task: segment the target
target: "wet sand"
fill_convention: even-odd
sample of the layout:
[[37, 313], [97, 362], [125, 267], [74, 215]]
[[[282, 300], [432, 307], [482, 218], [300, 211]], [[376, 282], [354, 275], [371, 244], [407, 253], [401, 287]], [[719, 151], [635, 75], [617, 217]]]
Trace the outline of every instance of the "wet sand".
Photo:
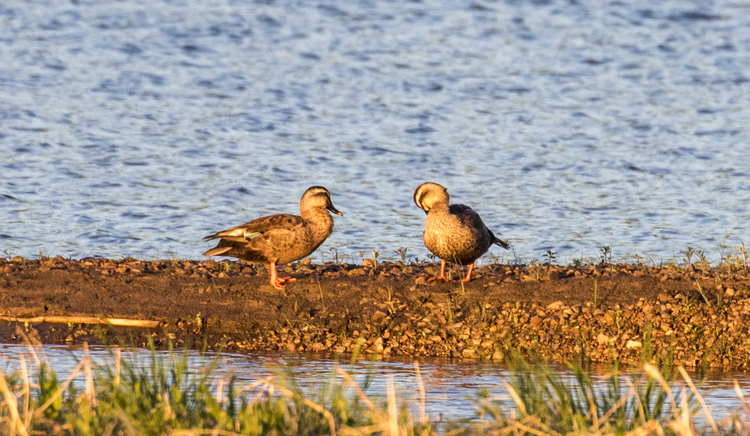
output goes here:
[[[224, 344], [231, 351], [275, 350], [328, 354], [348, 354], [361, 343], [363, 353], [376, 352], [383, 356], [423, 356], [501, 360], [514, 350], [556, 361], [609, 362], [614, 355], [624, 362], [638, 363], [644, 355], [692, 366], [747, 370], [750, 348], [747, 325], [750, 320], [750, 273], [740, 268], [650, 267], [627, 264], [569, 267], [488, 265], [477, 268], [472, 282], [426, 282], [438, 272], [434, 264], [407, 265], [366, 259], [363, 265], [298, 263], [279, 269], [281, 274], [298, 278], [282, 292], [271, 287], [266, 266], [237, 262], [163, 260], [157, 261], [94, 259], [69, 260], [58, 257], [39, 260], [0, 259], [0, 314], [9, 317], [98, 317], [159, 321], [157, 328], [129, 328], [70, 323], [0, 321], [0, 340], [7, 342], [31, 340], [46, 343], [121, 343], [145, 346], [151, 337], [159, 348], [169, 343], [216, 349]], [[459, 278], [459, 268], [451, 270], [453, 278]]]

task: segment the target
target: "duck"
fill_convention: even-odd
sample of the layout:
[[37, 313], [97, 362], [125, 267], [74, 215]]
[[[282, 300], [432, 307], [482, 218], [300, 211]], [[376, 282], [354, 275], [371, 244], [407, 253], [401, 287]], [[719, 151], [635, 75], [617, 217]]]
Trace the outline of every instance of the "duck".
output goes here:
[[275, 289], [283, 290], [286, 284], [297, 279], [289, 277], [279, 277], [275, 265], [289, 263], [307, 257], [317, 249], [332, 233], [334, 222], [329, 212], [342, 216], [344, 215], [333, 206], [330, 192], [324, 186], [312, 186], [305, 191], [301, 198], [299, 206], [300, 215], [284, 214], [276, 214], [255, 219], [244, 224], [217, 232], [204, 238], [205, 241], [220, 239], [217, 246], [205, 252], [205, 256], [223, 256], [232, 257], [252, 262], [269, 264], [270, 282]]
[[445, 273], [446, 261], [468, 266], [467, 275], [460, 281], [469, 283], [474, 267], [474, 262], [489, 250], [493, 243], [509, 250], [510, 246], [507, 242], [496, 237], [494, 233], [485, 226], [479, 214], [470, 207], [463, 204], [450, 204], [450, 197], [446, 188], [436, 183], [428, 182], [419, 186], [414, 193], [414, 203], [427, 214], [423, 236], [424, 244], [432, 253], [441, 259], [440, 276], [429, 278], [428, 282], [437, 279], [446, 281]]

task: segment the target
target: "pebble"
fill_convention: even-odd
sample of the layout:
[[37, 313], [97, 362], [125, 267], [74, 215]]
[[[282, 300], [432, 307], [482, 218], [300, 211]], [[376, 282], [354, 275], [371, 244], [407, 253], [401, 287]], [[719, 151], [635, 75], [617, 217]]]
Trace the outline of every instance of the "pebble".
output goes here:
[[[623, 362], [640, 363], [643, 348], [658, 350], [659, 357], [673, 347], [675, 362], [690, 367], [701, 366], [705, 356], [710, 367], [725, 367], [748, 370], [750, 349], [745, 325], [750, 316], [750, 290], [745, 275], [729, 275], [718, 269], [684, 271], [665, 268], [644, 268], [628, 265], [602, 269], [593, 267], [539, 269], [530, 271], [524, 267], [499, 265], [480, 271], [486, 284], [503, 287], [505, 283], [529, 282], [529, 286], [543, 286], [536, 280], [566, 280], [604, 275], [647, 275], [666, 282], [670, 280], [692, 281], [699, 277], [709, 303], [696, 291], [672, 295], [667, 288], [654, 299], [641, 299], [637, 304], [623, 305], [586, 301], [576, 304], [557, 301], [551, 303], [479, 301], [456, 296], [447, 304], [439, 298], [419, 305], [399, 293], [393, 294], [386, 280], [378, 291], [361, 297], [363, 317], [354, 322], [345, 321], [351, 314], [323, 313], [310, 318], [305, 326], [278, 332], [257, 330], [244, 339], [236, 339], [234, 347], [244, 350], [277, 350], [352, 353], [363, 338], [362, 351], [405, 356], [444, 356], [460, 359], [488, 357], [500, 362], [515, 349], [533, 348], [538, 355], [556, 361], [585, 359], [592, 362], [609, 362], [614, 354]], [[0, 258], [0, 274], [15, 274], [31, 270], [74, 269], [107, 275], [156, 274], [225, 278], [268, 274], [266, 267], [243, 262], [189, 261], [141, 261], [134, 259], [117, 260], [88, 258], [75, 261], [57, 257], [43, 260], [27, 260], [18, 256], [9, 260]], [[336, 264], [312, 265], [308, 260], [294, 265], [288, 265], [278, 270], [299, 277], [371, 276], [413, 282], [415, 286], [424, 285], [439, 272], [434, 265], [411, 265], [367, 259], [360, 265]], [[393, 299], [385, 306], [380, 294], [391, 294]], [[196, 292], [213, 292], [209, 287]]]

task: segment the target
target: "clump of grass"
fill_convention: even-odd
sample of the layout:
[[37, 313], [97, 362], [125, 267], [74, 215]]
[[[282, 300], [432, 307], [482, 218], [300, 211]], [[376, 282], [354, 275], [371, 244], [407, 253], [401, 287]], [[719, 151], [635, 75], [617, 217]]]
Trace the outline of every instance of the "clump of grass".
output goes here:
[[[310, 394], [304, 392], [297, 384], [290, 368], [275, 371], [273, 375], [241, 387], [235, 377], [214, 380], [213, 373], [220, 361], [218, 354], [206, 367], [196, 368], [189, 358], [189, 350], [179, 353], [170, 352], [166, 357], [158, 356], [151, 342], [151, 355], [147, 363], [122, 359], [119, 351], [112, 351], [110, 362], [94, 367], [87, 353], [64, 384], [47, 365], [41, 364], [35, 374], [30, 374], [24, 356], [20, 357], [22, 371], [7, 376], [0, 371], [0, 435], [50, 434], [55, 435], [177, 435], [210, 434], [233, 435], [318, 435], [391, 433], [396, 434], [432, 434], [431, 425], [425, 421], [416, 425], [406, 411], [406, 403], [398, 404], [391, 380], [386, 401], [369, 399], [347, 373], [339, 368], [331, 374], [329, 384], [322, 383]], [[83, 391], [76, 385], [82, 378]]]
[[[664, 434], [685, 435], [708, 434], [709, 429], [715, 434], [740, 434], [748, 429], [738, 416], [728, 419], [720, 428], [711, 416], [710, 411], [693, 382], [682, 367], [677, 368], [682, 380], [669, 382], [671, 370], [667, 365], [663, 371], [648, 362], [641, 367], [642, 373], [632, 373], [629, 378], [623, 377], [616, 362], [603, 381], [595, 384], [590, 374], [577, 364], [568, 365], [575, 381], [565, 382], [545, 363], [531, 364], [515, 355], [511, 361], [510, 380], [503, 382], [514, 407], [509, 410], [505, 403], [485, 392], [478, 394], [475, 401], [482, 419], [485, 434], [551, 435], [568, 434], [612, 435], [629, 434]], [[741, 390], [736, 389], [745, 413], [747, 406]], [[700, 424], [697, 418], [700, 412], [705, 420]], [[676, 389], [682, 383], [682, 389]]]
[[557, 253], [551, 250], [547, 250], [545, 254], [543, 255], [544, 259], [544, 264], [546, 267], [548, 271], [556, 259], [556, 257]]
[[[417, 419], [410, 413], [408, 401], [398, 401], [393, 379], [387, 376], [385, 397], [372, 398], [364, 393], [373, 378], [370, 372], [363, 385], [357, 384], [346, 370], [336, 365], [328, 381], [304, 390], [297, 384], [291, 367], [275, 370], [274, 374], [242, 386], [236, 377], [214, 378], [213, 373], [220, 363], [218, 356], [200, 368], [190, 360], [188, 351], [158, 356], [152, 344], [150, 357], [145, 363], [123, 359], [118, 351], [111, 351], [111, 359], [95, 368], [87, 352], [66, 381], [62, 382], [49, 367], [34, 356], [38, 370], [33, 371], [21, 355], [19, 372], [10, 375], [0, 374], [0, 435], [50, 434], [55, 435], [307, 435], [344, 435], [425, 436], [441, 434], [425, 412], [425, 392], [418, 365], [415, 369], [419, 394], [415, 397], [420, 413]], [[672, 380], [667, 366], [663, 371], [646, 362], [642, 367], [642, 373], [623, 378], [616, 363], [603, 381], [595, 382], [581, 365], [570, 365], [573, 381], [566, 380], [544, 363], [531, 364], [516, 356], [511, 359], [509, 375], [504, 383], [510, 402], [481, 391], [476, 396], [476, 413], [480, 420], [444, 422], [439, 427], [446, 435], [470, 435], [647, 434], [743, 434], [750, 430], [746, 424], [750, 410], [742, 392], [735, 383], [740, 407], [728, 421], [717, 425], [692, 381], [681, 367], [677, 369], [682, 380]]]

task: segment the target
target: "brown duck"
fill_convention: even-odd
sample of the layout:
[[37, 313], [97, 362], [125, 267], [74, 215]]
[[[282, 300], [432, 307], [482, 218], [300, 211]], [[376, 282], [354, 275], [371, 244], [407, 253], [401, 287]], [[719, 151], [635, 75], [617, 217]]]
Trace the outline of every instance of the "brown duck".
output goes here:
[[461, 204], [449, 204], [449, 195], [445, 187], [435, 183], [428, 182], [419, 186], [414, 193], [414, 201], [427, 215], [423, 237], [425, 245], [430, 251], [441, 259], [441, 268], [439, 277], [428, 279], [429, 282], [435, 279], [447, 280], [445, 273], [446, 261], [468, 266], [467, 276], [461, 281], [470, 282], [475, 260], [487, 252], [492, 244], [496, 244], [506, 249], [510, 248], [509, 244], [499, 239], [485, 225], [478, 214], [468, 206]]
[[278, 289], [283, 289], [286, 282], [291, 282], [297, 280], [290, 277], [278, 277], [275, 264], [284, 264], [304, 258], [316, 250], [331, 235], [334, 223], [329, 211], [342, 216], [343, 214], [334, 207], [328, 190], [320, 186], [313, 186], [306, 190], [300, 201], [300, 216], [288, 214], [277, 214], [256, 219], [244, 224], [206, 236], [204, 240], [221, 239], [216, 247], [203, 254], [207, 256], [224, 256], [233, 257], [253, 262], [269, 263], [270, 281], [271, 285]]

